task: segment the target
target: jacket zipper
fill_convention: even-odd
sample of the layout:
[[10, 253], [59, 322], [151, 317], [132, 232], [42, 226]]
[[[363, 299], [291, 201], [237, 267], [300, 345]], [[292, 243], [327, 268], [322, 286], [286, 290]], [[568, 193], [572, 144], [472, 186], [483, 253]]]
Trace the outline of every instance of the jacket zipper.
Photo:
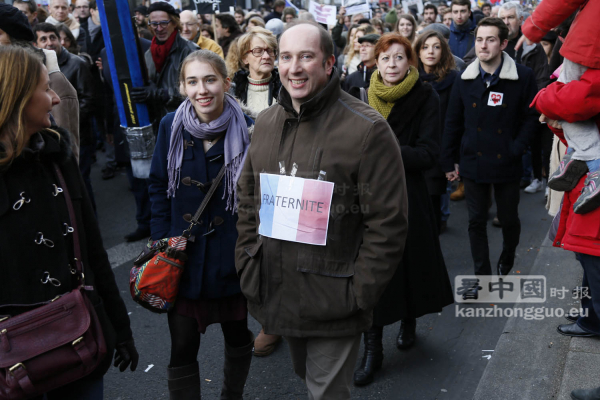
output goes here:
[[178, 264], [166, 258], [161, 256], [157, 256], [157, 258], [154, 263], [157, 266], [159, 261], [163, 261], [169, 264], [181, 269], [183, 267]]
[[7, 327], [0, 332], [0, 339], [4, 335], [8, 335], [8, 330], [10, 327], [10, 331], [14, 333], [22, 333], [37, 327], [54, 321], [60, 317], [61, 312], [68, 312], [68, 309], [63, 305], [36, 317], [40, 319], [34, 323], [35, 325], [29, 327], [21, 332], [18, 327], [25, 325], [31, 321], [35, 317], [30, 317], [11, 326]]

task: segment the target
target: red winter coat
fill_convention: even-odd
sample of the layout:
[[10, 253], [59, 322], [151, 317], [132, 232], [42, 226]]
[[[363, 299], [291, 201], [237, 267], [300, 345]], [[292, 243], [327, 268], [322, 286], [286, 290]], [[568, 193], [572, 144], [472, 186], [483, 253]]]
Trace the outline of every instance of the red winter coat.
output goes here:
[[590, 119], [594, 119], [600, 123], [600, 69], [588, 69], [578, 81], [572, 81], [567, 84], [559, 82], [555, 82], [540, 90], [532, 102], [531, 106], [536, 108], [539, 112], [554, 120], [563, 120], [571, 123]]
[[581, 10], [574, 20], [566, 39], [560, 51], [561, 55], [571, 61], [595, 69], [600, 69], [600, 53], [599, 49], [600, 37], [600, 1], [596, 0], [544, 0], [536, 9], [532, 15], [527, 19], [522, 27], [523, 34], [529, 39], [538, 43], [546, 33], [557, 26], [581, 6]]
[[[556, 82], [541, 90], [530, 105], [551, 119], [571, 122], [582, 121], [594, 118], [600, 129], [600, 69], [588, 69], [582, 76], [579, 81], [573, 81], [567, 84]], [[581, 193], [586, 176], [584, 175], [573, 190], [564, 194], [559, 225], [553, 246], [568, 250], [596, 256], [600, 256], [600, 208], [582, 215], [573, 213], [573, 206]], [[562, 130], [550, 129], [566, 144]]]
[[[560, 219], [558, 229], [553, 244], [556, 247], [560, 247], [570, 251], [596, 256], [600, 256], [600, 207], [586, 214], [575, 214], [572, 207], [579, 197], [585, 181], [586, 175], [584, 175], [573, 190], [565, 193], [560, 214]], [[551, 128], [556, 135], [566, 144], [562, 132]]]

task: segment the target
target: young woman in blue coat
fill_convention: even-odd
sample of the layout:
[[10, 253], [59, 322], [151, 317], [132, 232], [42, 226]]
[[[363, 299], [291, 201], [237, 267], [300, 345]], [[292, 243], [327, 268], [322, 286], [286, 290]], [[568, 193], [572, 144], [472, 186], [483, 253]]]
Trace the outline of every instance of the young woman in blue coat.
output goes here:
[[167, 114], [161, 122], [151, 169], [149, 190], [152, 206], [151, 233], [153, 240], [182, 235], [221, 168], [225, 163], [226, 173], [200, 219], [200, 224], [193, 228], [186, 252], [189, 258], [181, 281], [177, 302], [168, 315], [172, 346], [168, 377], [170, 399], [200, 399], [200, 379], [197, 358], [201, 335], [209, 324], [220, 323], [225, 341], [224, 380], [220, 399], [241, 399], [252, 356], [253, 336], [247, 327], [247, 305], [241, 290], [234, 263], [234, 249], [237, 237], [237, 202], [235, 184], [250, 142], [248, 128], [254, 122], [245, 116], [237, 102], [228, 93], [230, 83], [224, 61], [212, 51], [199, 50], [189, 55], [182, 63], [180, 75], [180, 89], [186, 99], [174, 113]]
[[[440, 121], [441, 131], [443, 134], [445, 121], [451, 90], [458, 73], [450, 48], [443, 36], [437, 32], [432, 30], [422, 33], [414, 45], [414, 49], [418, 59], [419, 79], [423, 82], [429, 83], [440, 97]], [[438, 161], [435, 166], [424, 173], [434, 209], [439, 232], [445, 231], [450, 213], [449, 202], [451, 183], [448, 181]]]

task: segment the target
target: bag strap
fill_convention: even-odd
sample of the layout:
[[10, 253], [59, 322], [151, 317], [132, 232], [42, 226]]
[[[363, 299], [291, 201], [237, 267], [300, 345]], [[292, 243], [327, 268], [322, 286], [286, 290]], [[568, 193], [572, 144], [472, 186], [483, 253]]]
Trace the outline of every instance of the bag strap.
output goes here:
[[74, 230], [72, 234], [73, 240], [75, 258], [76, 268], [76, 272], [80, 273], [81, 279], [81, 285], [84, 285], [84, 279], [83, 266], [80, 245], [79, 239], [79, 235], [74, 209], [69, 191], [65, 180], [59, 167], [53, 162], [53, 166], [64, 194], [70, 221], [71, 226]]
[[226, 167], [225, 163], [224, 163], [215, 179], [214, 179], [210, 188], [193, 217], [191, 221], [190, 226], [183, 232], [182, 236], [189, 238], [192, 230], [194, 226], [199, 224], [199, 219], [201, 216], [220, 183], [226, 171]]

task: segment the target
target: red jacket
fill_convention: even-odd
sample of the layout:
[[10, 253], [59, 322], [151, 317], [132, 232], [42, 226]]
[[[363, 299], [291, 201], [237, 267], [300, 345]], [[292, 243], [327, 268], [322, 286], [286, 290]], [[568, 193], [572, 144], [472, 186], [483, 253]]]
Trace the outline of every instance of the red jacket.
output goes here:
[[[575, 214], [572, 207], [580, 195], [585, 182], [586, 175], [584, 175], [573, 190], [565, 193], [561, 210], [559, 215], [560, 219], [556, 235], [553, 244], [556, 247], [560, 247], [570, 251], [596, 256], [600, 256], [600, 208], [586, 214]], [[552, 131], [566, 144], [562, 131], [551, 128]]]
[[600, 125], [600, 69], [588, 69], [578, 81], [572, 81], [567, 84], [559, 82], [555, 82], [540, 90], [535, 97], [531, 105], [535, 107], [539, 112], [554, 120], [563, 120], [569, 122], [585, 121], [589, 119], [595, 119]]
[[557, 26], [581, 6], [581, 8], [572, 25], [560, 53], [564, 57], [576, 63], [595, 69], [600, 69], [600, 53], [599, 49], [600, 37], [600, 1], [596, 0], [544, 0], [535, 10], [533, 14], [527, 19], [522, 27], [523, 34], [529, 39], [538, 43], [546, 33]]

